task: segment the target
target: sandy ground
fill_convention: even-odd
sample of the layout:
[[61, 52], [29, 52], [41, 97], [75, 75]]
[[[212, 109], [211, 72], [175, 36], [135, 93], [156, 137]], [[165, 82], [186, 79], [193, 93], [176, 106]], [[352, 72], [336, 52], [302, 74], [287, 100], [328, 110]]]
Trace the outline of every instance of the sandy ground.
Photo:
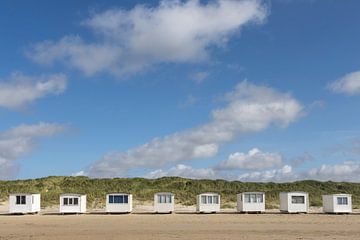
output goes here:
[[224, 210], [218, 214], [191, 214], [195, 207], [176, 206], [177, 214], [165, 214], [161, 215], [151, 214], [152, 205], [138, 205], [133, 214], [108, 215], [102, 214], [100, 209], [92, 210], [90, 214], [78, 215], [57, 215], [57, 208], [47, 208], [39, 215], [25, 215], [21, 216], [7, 215], [7, 204], [2, 203], [0, 207], [0, 240], [17, 239], [85, 239], [89, 240], [106, 239], [127, 239], [131, 240], [140, 239], [187, 239], [191, 240], [202, 239], [220, 239], [224, 240], [233, 239], [264, 239], [268, 240], [295, 239], [360, 239], [360, 212], [349, 215], [333, 215], [319, 214], [322, 208], [312, 208], [311, 214], [281, 214], [276, 210], [269, 211], [265, 214], [242, 214], [230, 213], [233, 209]]
[[111, 215], [90, 214], [84, 215], [48, 215], [0, 216], [0, 240], [15, 239], [86, 239], [90, 240], [95, 239], [193, 239], [265, 239], [269, 240], [276, 239], [360, 239], [360, 215], [339, 215], [305, 214], [290, 215], [286, 214], [232, 214], [225, 213], [221, 214], [169, 214], [165, 215], [145, 214]]

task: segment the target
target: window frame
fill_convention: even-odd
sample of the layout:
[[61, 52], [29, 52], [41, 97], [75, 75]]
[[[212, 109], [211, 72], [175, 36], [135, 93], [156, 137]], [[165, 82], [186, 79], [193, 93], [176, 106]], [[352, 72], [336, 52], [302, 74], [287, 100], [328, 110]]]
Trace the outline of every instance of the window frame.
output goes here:
[[15, 205], [26, 205], [26, 195], [16, 195], [16, 198]]
[[[305, 204], [306, 200], [305, 198], [306, 198], [305, 196], [301, 195], [292, 195], [291, 198], [291, 204]], [[299, 202], [298, 200], [301, 199], [303, 200]], [[294, 199], [297, 199], [295, 202]]]
[[[62, 205], [65, 206], [79, 206], [80, 204], [80, 197], [70, 196], [72, 197], [63, 197]], [[75, 200], [76, 198], [76, 202]]]
[[205, 194], [200, 196], [200, 202], [201, 204], [210, 205], [218, 205], [219, 203], [219, 195], [211, 195]]
[[350, 205], [349, 204], [348, 197], [340, 196], [342, 197], [338, 196], [340, 197], [337, 197], [337, 205], [344, 206]]
[[127, 194], [109, 194], [108, 197], [108, 203], [111, 204], [129, 204], [129, 195]]
[[169, 194], [157, 194], [157, 203], [162, 204], [172, 204], [172, 199], [173, 195]]

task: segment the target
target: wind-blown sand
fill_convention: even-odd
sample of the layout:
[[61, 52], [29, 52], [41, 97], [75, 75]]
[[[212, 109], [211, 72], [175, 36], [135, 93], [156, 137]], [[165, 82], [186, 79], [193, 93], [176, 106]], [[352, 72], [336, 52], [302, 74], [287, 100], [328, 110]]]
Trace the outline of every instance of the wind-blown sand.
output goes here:
[[67, 239], [138, 239], [214, 239], [290, 239], [360, 239], [360, 215], [340, 215], [306, 214], [291, 215], [285, 214], [231, 214], [227, 213], [219, 214], [187, 214], [169, 214], [165, 215], [145, 214], [111, 215], [92, 214], [80, 215], [36, 215], [12, 216], [0, 215], [0, 239]]

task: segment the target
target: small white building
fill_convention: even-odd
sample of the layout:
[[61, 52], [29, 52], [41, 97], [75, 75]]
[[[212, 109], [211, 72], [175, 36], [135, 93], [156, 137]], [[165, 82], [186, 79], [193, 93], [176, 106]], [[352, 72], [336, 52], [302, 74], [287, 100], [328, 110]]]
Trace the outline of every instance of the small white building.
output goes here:
[[40, 206], [41, 198], [40, 194], [26, 193], [17, 193], [15, 194], [10, 194], [9, 197], [9, 213], [14, 214], [36, 213], [40, 212]]
[[203, 193], [198, 195], [197, 196], [197, 206], [196, 211], [200, 213], [215, 213], [220, 211], [220, 195], [216, 193]]
[[302, 192], [281, 192], [280, 195], [280, 210], [281, 212], [294, 213], [307, 213], [309, 209], [309, 200], [308, 193]]
[[322, 196], [323, 202], [323, 212], [328, 213], [351, 213], [352, 211], [352, 198], [350, 194], [334, 194], [330, 195], [324, 195]]
[[174, 194], [170, 193], [162, 192], [164, 193], [156, 193], [154, 196], [154, 212], [157, 213], [170, 213], [174, 212]]
[[237, 210], [240, 212], [265, 212], [265, 193], [263, 192], [243, 192], [245, 193], [241, 193], [237, 194]]
[[59, 212], [62, 213], [85, 213], [86, 211], [86, 195], [76, 194], [63, 194], [61, 195], [60, 196], [60, 205]]
[[131, 194], [121, 193], [112, 193], [106, 195], [106, 212], [111, 213], [128, 213], [132, 212], [132, 196]]

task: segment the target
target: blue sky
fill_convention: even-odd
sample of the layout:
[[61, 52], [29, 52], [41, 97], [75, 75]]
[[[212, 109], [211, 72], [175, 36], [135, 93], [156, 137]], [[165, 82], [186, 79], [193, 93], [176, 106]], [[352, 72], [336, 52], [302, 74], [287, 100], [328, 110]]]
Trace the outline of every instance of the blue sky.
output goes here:
[[91, 177], [144, 177], [179, 176], [195, 178], [220, 178], [245, 181], [292, 181], [302, 179], [349, 181], [360, 182], [360, 112], [360, 44], [360, 3], [356, 1], [277, 0], [271, 1], [176, 1], [160, 1], [85, 1], [37, 2], [3, 1], [0, 10], [0, 179], [32, 178], [53, 175], [87, 175]]

